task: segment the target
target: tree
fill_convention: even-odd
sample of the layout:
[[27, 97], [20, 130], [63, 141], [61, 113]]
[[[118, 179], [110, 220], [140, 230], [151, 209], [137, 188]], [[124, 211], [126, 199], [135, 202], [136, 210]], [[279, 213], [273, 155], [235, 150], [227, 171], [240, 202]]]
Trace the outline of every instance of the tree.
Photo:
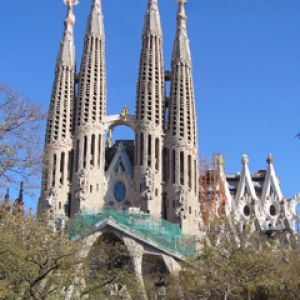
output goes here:
[[[291, 250], [286, 247], [282, 247], [278, 249], [272, 241], [264, 239], [261, 234], [248, 232], [239, 235], [240, 244], [233, 242], [229, 231], [223, 233], [220, 240], [220, 232], [210, 233], [209, 231], [208, 236], [215, 235], [217, 239], [211, 238], [209, 242], [204, 243], [201, 255], [184, 266], [180, 279], [186, 298], [191, 299], [290, 299], [298, 299], [300, 288], [300, 268], [299, 261], [300, 257], [299, 248]], [[213, 242], [218, 239], [218, 243]]]
[[124, 248], [116, 243], [108, 243], [104, 240], [98, 241], [92, 249], [87, 257], [82, 256], [82, 250], [85, 246], [83, 241], [72, 241], [67, 232], [59, 231], [54, 231], [52, 227], [47, 225], [44, 218], [39, 219], [29, 214], [25, 215], [19, 212], [13, 214], [1, 207], [0, 219], [0, 299], [7, 300], [13, 299], [54, 300], [59, 299], [67, 294], [70, 290], [74, 290], [80, 299], [102, 299], [107, 292], [117, 294], [116, 299], [122, 299], [120, 295], [133, 295], [134, 291], [139, 292], [134, 275], [130, 270], [128, 257], [124, 254]]
[[0, 188], [10, 183], [20, 179], [25, 180], [40, 171], [41, 153], [40, 149], [41, 132], [40, 130], [41, 122], [45, 117], [39, 106], [29, 102], [23, 96], [4, 85], [0, 85]]

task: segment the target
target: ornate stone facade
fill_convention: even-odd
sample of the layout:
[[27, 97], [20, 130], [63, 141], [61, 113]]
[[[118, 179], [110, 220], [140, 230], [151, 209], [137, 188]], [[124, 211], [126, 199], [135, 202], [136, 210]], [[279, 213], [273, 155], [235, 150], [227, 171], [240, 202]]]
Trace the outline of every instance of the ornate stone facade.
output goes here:
[[[191, 55], [187, 30], [187, 18], [185, 10], [185, 0], [178, 0], [177, 25], [173, 49], [171, 71], [165, 71], [163, 52], [163, 38], [157, 0], [148, 0], [142, 36], [142, 45], [138, 78], [135, 115], [130, 115], [125, 107], [119, 115], [106, 115], [106, 93], [105, 36], [101, 0], [93, 0], [84, 40], [84, 47], [79, 75], [76, 75], [75, 52], [73, 33], [75, 18], [73, 11], [75, 0], [66, 0], [67, 12], [63, 37], [56, 64], [55, 74], [46, 132], [44, 163], [41, 198], [39, 208], [54, 218], [71, 217], [80, 212], [92, 212], [97, 214], [101, 208], [109, 208], [139, 210], [146, 212], [159, 219], [164, 219], [179, 224], [183, 232], [189, 234], [200, 235], [201, 229], [207, 222], [205, 214], [200, 212], [199, 185], [199, 159], [197, 125]], [[250, 174], [247, 157], [243, 157], [243, 168], [239, 176], [226, 176], [221, 157], [215, 172], [217, 186], [213, 187], [219, 200], [214, 202], [213, 208], [209, 208], [209, 217], [232, 216], [241, 229], [253, 219], [257, 220], [260, 228], [266, 230], [282, 228], [294, 228], [296, 220], [296, 207], [300, 197], [287, 201], [281, 193], [278, 180], [274, 171], [272, 157], [268, 158], [268, 168], [264, 175], [264, 182], [258, 195], [254, 176]], [[129, 126], [135, 133], [135, 141], [122, 141], [112, 142], [112, 130], [119, 125]], [[171, 81], [170, 91], [166, 91], [166, 81]], [[209, 191], [205, 198], [211, 196]], [[202, 220], [204, 214], [204, 225]]]

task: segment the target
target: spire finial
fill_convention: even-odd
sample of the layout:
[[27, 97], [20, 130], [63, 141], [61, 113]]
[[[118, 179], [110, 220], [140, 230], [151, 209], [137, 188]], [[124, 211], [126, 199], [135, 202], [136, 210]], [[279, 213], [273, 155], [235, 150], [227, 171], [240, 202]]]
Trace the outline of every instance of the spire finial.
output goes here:
[[71, 8], [79, 3], [79, 1], [77, 0], [63, 0], [65, 4], [68, 8]]
[[272, 154], [269, 154], [267, 158], [267, 163], [269, 164], [273, 164], [273, 160], [274, 162]]
[[77, 5], [79, 3], [78, 0], [63, 0], [65, 4], [67, 7], [67, 15], [65, 19], [65, 34], [69, 34], [73, 35], [73, 29], [75, 22], [75, 16], [73, 10], [73, 6]]
[[248, 165], [249, 163], [249, 157], [247, 155], [243, 155], [242, 158], [242, 164], [244, 165]]
[[158, 0], [148, 0], [148, 8], [150, 9], [154, 7], [155, 5], [157, 8], [158, 2]]
[[177, 0], [179, 7], [177, 15], [178, 25], [178, 29], [181, 30], [181, 29], [186, 30], [186, 22], [187, 18], [185, 10], [185, 5], [187, 2], [187, 0]]
[[67, 13], [64, 21], [65, 27], [62, 40], [60, 50], [57, 59], [57, 63], [59, 64], [70, 65], [74, 66], [75, 64], [75, 55], [74, 36], [73, 31], [75, 23], [75, 15], [73, 9], [74, 6], [78, 4], [78, 0], [63, 0], [63, 1], [67, 8]]
[[86, 35], [91, 35], [95, 37], [100, 38], [104, 37], [104, 25], [103, 20], [102, 5], [102, 1], [100, 0], [93, 0], [91, 9], [89, 17], [86, 31]]
[[145, 18], [144, 26], [143, 35], [147, 36], [150, 32], [150, 34], [154, 34], [162, 37], [162, 33], [160, 19], [158, 4], [158, 0], [148, 0], [148, 4], [146, 13]]
[[172, 57], [173, 63], [177, 63], [179, 62], [184, 64], [190, 67], [192, 67], [191, 59], [191, 55], [190, 51], [189, 42], [187, 31], [187, 17], [185, 9], [185, 5], [187, 2], [187, 0], [177, 0], [178, 6], [177, 17], [177, 25], [175, 42], [173, 50], [173, 59]]

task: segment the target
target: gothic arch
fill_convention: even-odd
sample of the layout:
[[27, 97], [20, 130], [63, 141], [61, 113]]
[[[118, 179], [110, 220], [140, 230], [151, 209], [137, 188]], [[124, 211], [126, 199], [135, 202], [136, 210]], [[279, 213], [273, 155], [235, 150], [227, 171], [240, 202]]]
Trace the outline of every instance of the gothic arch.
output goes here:
[[136, 128], [136, 117], [132, 115], [124, 115], [120, 114], [122, 115], [110, 115], [105, 117], [103, 122], [106, 130], [111, 130], [118, 126], [125, 126], [131, 129], [135, 132]]

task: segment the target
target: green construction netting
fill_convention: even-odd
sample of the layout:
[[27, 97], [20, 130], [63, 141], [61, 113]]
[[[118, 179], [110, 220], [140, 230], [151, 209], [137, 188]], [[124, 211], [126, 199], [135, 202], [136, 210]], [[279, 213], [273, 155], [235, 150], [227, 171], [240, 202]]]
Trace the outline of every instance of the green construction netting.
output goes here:
[[162, 248], [176, 252], [186, 257], [194, 257], [196, 252], [195, 245], [195, 237], [183, 235], [180, 229], [179, 225], [163, 220], [157, 220], [148, 214], [142, 213], [130, 213], [126, 211], [116, 210], [102, 209], [99, 214], [79, 214], [72, 223], [70, 227], [70, 235], [72, 239], [78, 239], [83, 238], [95, 231], [97, 227], [98, 227], [109, 218], [115, 221], [118, 225], [144, 239], [155, 243]]

